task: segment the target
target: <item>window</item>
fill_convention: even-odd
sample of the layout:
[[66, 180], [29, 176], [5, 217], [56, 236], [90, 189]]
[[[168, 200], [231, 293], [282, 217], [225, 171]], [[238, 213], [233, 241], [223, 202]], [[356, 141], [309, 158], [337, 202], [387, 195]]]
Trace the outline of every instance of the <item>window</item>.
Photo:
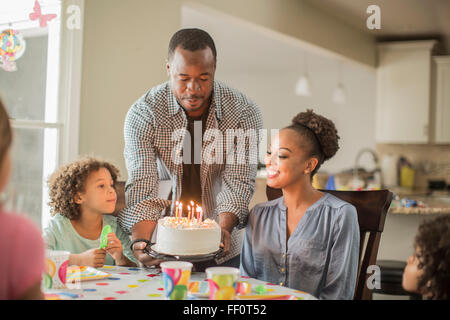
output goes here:
[[[65, 30], [63, 22], [65, 17], [63, 9], [68, 5], [58, 0], [39, 0], [43, 14], [57, 14], [56, 18], [49, 21], [46, 27], [41, 27], [38, 20], [31, 21], [29, 16], [34, 10], [35, 0], [2, 0], [0, 4], [0, 30], [11, 29], [17, 30], [24, 38], [26, 45], [23, 55], [15, 61], [18, 70], [11, 72], [0, 69], [0, 96], [7, 108], [14, 133], [11, 157], [13, 165], [11, 177], [4, 196], [6, 209], [25, 214], [31, 218], [37, 226], [45, 227], [49, 219], [47, 180], [50, 175], [61, 164], [75, 158], [78, 151], [79, 84], [81, 69], [81, 30]], [[72, 0], [71, 3], [84, 3], [79, 1]], [[72, 50], [76, 46], [78, 51]]]

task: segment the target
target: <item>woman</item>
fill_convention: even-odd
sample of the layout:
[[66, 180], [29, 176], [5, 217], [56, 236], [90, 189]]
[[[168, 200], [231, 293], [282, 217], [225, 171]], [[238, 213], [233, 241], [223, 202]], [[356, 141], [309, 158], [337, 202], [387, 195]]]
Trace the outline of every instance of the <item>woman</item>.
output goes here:
[[274, 140], [265, 160], [267, 171], [267, 183], [270, 187], [282, 189], [283, 197], [256, 206], [251, 210], [241, 255], [241, 274], [307, 292], [321, 299], [353, 299], [356, 282], [359, 253], [359, 229], [355, 207], [328, 193], [324, 193], [314, 189], [311, 182], [314, 175], [319, 169], [323, 162], [333, 157], [339, 148], [338, 141], [339, 137], [333, 122], [309, 110], [294, 117], [291, 125], [281, 130]]

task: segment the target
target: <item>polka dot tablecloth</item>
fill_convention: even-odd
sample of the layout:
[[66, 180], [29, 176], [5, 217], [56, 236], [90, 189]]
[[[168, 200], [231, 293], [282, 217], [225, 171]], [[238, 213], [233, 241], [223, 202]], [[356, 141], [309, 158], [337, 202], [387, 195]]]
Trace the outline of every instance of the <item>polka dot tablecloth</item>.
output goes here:
[[[57, 290], [44, 290], [45, 298], [49, 300], [64, 300], [68, 299], [85, 300], [165, 300], [163, 279], [159, 269], [135, 268], [112, 266], [103, 266], [105, 267], [97, 269], [110, 274], [107, 278], [96, 280], [83, 281], [73, 284], [68, 284], [68, 288]], [[241, 276], [240, 281], [246, 281], [254, 288], [259, 285], [265, 286], [266, 290], [266, 295], [291, 295], [293, 299], [306, 300], [316, 299], [312, 296], [304, 292], [283, 287], [255, 279]], [[193, 272], [189, 281], [207, 282], [205, 273]], [[197, 300], [209, 299], [207, 296], [192, 295], [188, 294], [188, 299]], [[248, 294], [254, 295], [255, 291]]]

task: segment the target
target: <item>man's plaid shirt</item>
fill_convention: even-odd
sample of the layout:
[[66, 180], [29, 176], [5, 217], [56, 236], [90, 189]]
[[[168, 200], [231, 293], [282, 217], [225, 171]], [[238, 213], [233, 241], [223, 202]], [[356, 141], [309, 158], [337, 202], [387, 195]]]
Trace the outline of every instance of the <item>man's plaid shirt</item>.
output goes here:
[[[179, 155], [180, 142], [172, 136], [177, 129], [187, 129], [187, 118], [172, 92], [168, 82], [151, 89], [131, 106], [127, 114], [124, 127], [125, 148], [124, 153], [128, 175], [125, 191], [126, 199], [126, 208], [120, 212], [118, 219], [120, 226], [129, 233], [134, 224], [144, 220], [158, 221], [166, 207], [173, 206], [174, 201], [158, 198], [159, 180], [172, 180], [172, 194], [176, 194], [177, 200], [181, 194], [183, 164], [174, 162], [173, 154]], [[206, 218], [218, 219], [218, 214], [225, 212], [235, 213], [239, 220], [238, 229], [245, 227], [249, 213], [248, 206], [253, 193], [258, 163], [247, 161], [239, 164], [224, 160], [220, 163], [201, 164], [200, 178], [202, 191], [202, 204]], [[262, 129], [262, 116], [258, 106], [241, 93], [215, 80], [214, 87], [205, 130], [218, 129], [223, 135], [223, 159], [227, 158], [226, 151], [233, 147], [238, 157], [240, 149], [236, 149], [236, 139], [226, 139], [225, 134], [227, 129], [257, 130]], [[241, 250], [242, 233], [236, 228], [232, 231], [230, 254], [218, 260], [217, 264], [239, 255]], [[258, 153], [257, 148], [248, 148], [248, 139], [245, 144], [247, 151], [246, 161], [251, 157], [257, 160]], [[203, 151], [207, 144], [203, 140]]]

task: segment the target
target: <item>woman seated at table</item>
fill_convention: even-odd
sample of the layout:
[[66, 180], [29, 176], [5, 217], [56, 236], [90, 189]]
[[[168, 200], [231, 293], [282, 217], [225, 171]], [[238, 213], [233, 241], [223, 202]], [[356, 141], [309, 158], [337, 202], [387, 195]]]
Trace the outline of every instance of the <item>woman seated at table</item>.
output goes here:
[[283, 197], [258, 205], [251, 210], [241, 255], [241, 274], [247, 276], [307, 292], [321, 299], [353, 299], [356, 282], [359, 254], [359, 229], [356, 210], [354, 206], [330, 194], [317, 191], [312, 185], [312, 178], [319, 169], [323, 162], [333, 157], [339, 148], [338, 141], [339, 137], [333, 122], [309, 110], [295, 115], [291, 125], [281, 130], [272, 143], [265, 160], [267, 171], [267, 185], [274, 188], [282, 189]]

